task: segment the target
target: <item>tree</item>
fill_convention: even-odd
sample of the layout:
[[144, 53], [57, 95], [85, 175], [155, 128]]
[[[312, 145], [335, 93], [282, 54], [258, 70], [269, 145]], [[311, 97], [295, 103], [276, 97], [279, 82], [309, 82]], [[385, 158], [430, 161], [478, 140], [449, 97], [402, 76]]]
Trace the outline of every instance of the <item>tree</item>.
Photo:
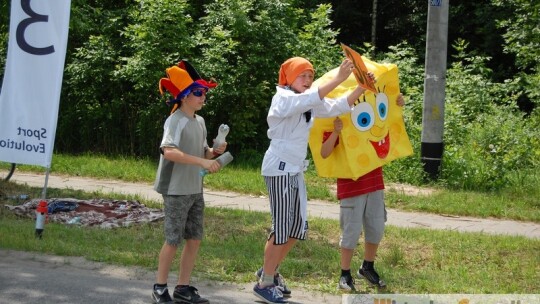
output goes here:
[[228, 139], [231, 149], [247, 153], [254, 150], [263, 151], [268, 145], [266, 117], [271, 98], [275, 90], [280, 64], [288, 58], [294, 56], [303, 56], [308, 58], [324, 72], [329, 65], [338, 63], [330, 59], [339, 55], [335, 43], [335, 33], [327, 29], [329, 25], [329, 6], [322, 6], [310, 15], [303, 10], [294, 8], [287, 1], [237, 0], [219, 0], [206, 6], [206, 15], [200, 21], [195, 40], [201, 53], [200, 67], [203, 74], [217, 77], [218, 86], [210, 95], [206, 106], [203, 110], [204, 115], [212, 118], [207, 121], [210, 136], [215, 136], [218, 126], [222, 123], [227, 123], [231, 128]]
[[540, 106], [540, 46], [540, 2], [536, 1], [516, 0], [493, 0], [494, 5], [505, 8], [505, 11], [513, 11], [512, 18], [501, 18], [497, 20], [497, 25], [507, 31], [503, 35], [505, 42], [503, 48], [505, 52], [516, 56], [516, 61], [517, 67], [520, 71], [517, 76], [520, 78], [520, 83], [524, 88], [527, 97], [531, 103], [525, 108], [529, 111], [534, 107]]

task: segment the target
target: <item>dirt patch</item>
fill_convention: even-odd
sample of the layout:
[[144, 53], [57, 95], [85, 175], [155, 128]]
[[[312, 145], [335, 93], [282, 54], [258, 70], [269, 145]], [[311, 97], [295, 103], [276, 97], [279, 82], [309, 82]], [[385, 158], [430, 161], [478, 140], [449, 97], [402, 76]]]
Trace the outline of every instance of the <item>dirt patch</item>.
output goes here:
[[[433, 188], [413, 186], [411, 185], [395, 183], [390, 183], [385, 185], [386, 191], [394, 192], [403, 194], [411, 196], [427, 196], [433, 194], [437, 192], [437, 190]], [[333, 184], [329, 186], [330, 192], [337, 193], [337, 184]]]
[[420, 187], [404, 184], [394, 183], [390, 183], [386, 185], [386, 190], [412, 196], [428, 196], [433, 194], [437, 192], [437, 190], [433, 188], [424, 187]]

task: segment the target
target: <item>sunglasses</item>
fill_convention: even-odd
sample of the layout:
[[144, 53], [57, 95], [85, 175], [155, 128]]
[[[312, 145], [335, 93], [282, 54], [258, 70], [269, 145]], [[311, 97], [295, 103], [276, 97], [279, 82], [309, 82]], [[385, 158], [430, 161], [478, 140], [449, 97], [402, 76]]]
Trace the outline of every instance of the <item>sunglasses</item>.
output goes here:
[[207, 91], [208, 90], [201, 89], [197, 89], [199, 90], [194, 90], [191, 92], [194, 96], [199, 97], [204, 96], [202, 95], [206, 95]]

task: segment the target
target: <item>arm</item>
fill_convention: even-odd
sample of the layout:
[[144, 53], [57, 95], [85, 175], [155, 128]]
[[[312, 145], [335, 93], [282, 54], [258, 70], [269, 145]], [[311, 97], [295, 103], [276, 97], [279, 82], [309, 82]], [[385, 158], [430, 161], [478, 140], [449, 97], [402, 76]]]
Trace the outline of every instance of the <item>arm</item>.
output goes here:
[[[357, 86], [347, 97], [347, 101], [351, 107], [352, 106], [353, 106], [355, 101], [367, 90], [359, 86]], [[373, 73], [372, 72], [368, 72], [367, 74], [374, 83], [375, 81], [375, 77]]]
[[[333, 79], [319, 87], [319, 97], [322, 99], [333, 90], [340, 84], [348, 78], [354, 67], [351, 61], [347, 59], [342, 62], [339, 68], [338, 74]], [[355, 101], [367, 90], [359, 86], [358, 85], [347, 97], [347, 101], [349, 106], [353, 106]], [[375, 77], [372, 72], [368, 72], [368, 77], [370, 77], [372, 81], [375, 81]]]
[[205, 158], [210, 159], [211, 159], [222, 154], [226, 151], [227, 143], [228, 142], [223, 142], [223, 143], [214, 149], [215, 148], [209, 148], [207, 149], [205, 154]]
[[339, 67], [338, 74], [334, 78], [318, 87], [319, 96], [321, 100], [340, 84], [348, 78], [351, 73], [354, 66], [352, 62], [348, 59], [345, 59]]
[[[187, 154], [177, 148], [173, 147], [163, 147], [162, 149], [164, 158], [170, 161], [175, 162], [187, 164], [197, 165], [213, 173], [218, 171], [220, 168], [220, 164], [215, 160], [202, 158]], [[209, 148], [205, 153], [205, 157], [209, 158], [208, 157], [209, 155], [212, 159], [213, 155]]]
[[343, 127], [343, 123], [341, 119], [338, 117], [334, 120], [334, 129], [332, 133], [323, 144], [321, 148], [321, 155], [324, 159], [328, 157], [332, 152], [334, 148], [336, 142], [339, 137], [341, 131]]

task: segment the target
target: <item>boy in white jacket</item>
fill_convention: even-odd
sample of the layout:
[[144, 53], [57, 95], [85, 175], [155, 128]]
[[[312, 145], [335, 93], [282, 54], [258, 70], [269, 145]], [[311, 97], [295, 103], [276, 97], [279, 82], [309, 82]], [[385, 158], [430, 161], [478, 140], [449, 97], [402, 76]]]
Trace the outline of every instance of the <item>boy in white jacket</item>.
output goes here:
[[[263, 267], [255, 274], [260, 278], [254, 288], [254, 294], [268, 303], [287, 303], [283, 296], [290, 296], [290, 292], [277, 271], [277, 267], [281, 263], [298, 239], [305, 240], [307, 228], [307, 197], [303, 174], [309, 164], [306, 160], [309, 132], [314, 123], [312, 117], [333, 117], [349, 112], [354, 103], [365, 90], [359, 86], [348, 95], [335, 99], [324, 98], [348, 77], [355, 66], [348, 58], [342, 62], [335, 77], [317, 88], [311, 88], [315, 72], [312, 65], [306, 58], [294, 57], [285, 61], [280, 68], [278, 85], [268, 113], [267, 120], [269, 127], [267, 134], [271, 142], [262, 162], [262, 172], [268, 189], [272, 219], [272, 228], [265, 246]], [[373, 73], [368, 75], [373, 79]]]

